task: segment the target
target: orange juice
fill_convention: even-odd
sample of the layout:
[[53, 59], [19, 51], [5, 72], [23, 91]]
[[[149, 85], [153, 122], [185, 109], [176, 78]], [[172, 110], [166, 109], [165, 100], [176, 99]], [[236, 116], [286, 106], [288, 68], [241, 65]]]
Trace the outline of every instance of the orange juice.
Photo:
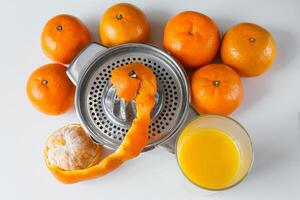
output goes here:
[[225, 133], [217, 129], [211, 128], [194, 128], [196, 127], [189, 128], [187, 127], [179, 136], [177, 144], [177, 156], [179, 164], [185, 176], [198, 186], [209, 189], [221, 189], [227, 187], [233, 183], [239, 169], [240, 161], [240, 156], [238, 148], [232, 138]]

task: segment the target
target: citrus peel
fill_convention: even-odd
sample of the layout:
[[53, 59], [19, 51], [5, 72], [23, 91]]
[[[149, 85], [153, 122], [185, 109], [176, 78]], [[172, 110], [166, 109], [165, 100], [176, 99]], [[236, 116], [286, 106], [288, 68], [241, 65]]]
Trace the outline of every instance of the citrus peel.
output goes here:
[[[112, 171], [121, 165], [122, 163], [139, 155], [144, 148], [148, 141], [148, 129], [151, 118], [151, 112], [155, 104], [155, 96], [157, 88], [156, 78], [152, 71], [141, 63], [136, 62], [116, 68], [112, 72], [111, 81], [115, 88], [118, 96], [127, 100], [133, 100], [135, 97], [136, 108], [137, 112], [136, 117], [133, 121], [131, 127], [128, 131], [122, 142], [116, 151], [106, 157], [99, 163], [88, 168], [76, 170], [64, 170], [55, 165], [51, 164], [47, 159], [45, 159], [47, 166], [52, 173], [59, 181], [69, 184], [102, 176]], [[130, 82], [134, 82], [136, 84], [127, 84]], [[130, 95], [124, 95], [130, 91]], [[133, 77], [130, 75], [132, 74], [136, 75]]]

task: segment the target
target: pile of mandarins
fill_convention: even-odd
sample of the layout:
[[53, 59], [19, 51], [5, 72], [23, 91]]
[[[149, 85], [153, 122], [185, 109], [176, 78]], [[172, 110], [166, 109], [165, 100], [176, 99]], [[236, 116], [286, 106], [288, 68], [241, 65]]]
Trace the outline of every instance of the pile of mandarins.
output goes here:
[[[227, 115], [231, 113], [240, 105], [243, 98], [243, 87], [239, 76], [250, 77], [257, 76], [263, 73], [273, 64], [276, 54], [276, 46], [271, 34], [263, 28], [255, 24], [247, 23], [241, 23], [229, 29], [224, 35], [221, 42], [218, 29], [215, 23], [207, 16], [198, 12], [186, 11], [179, 14], [169, 20], [165, 28], [164, 35], [164, 48], [172, 53], [172, 55], [179, 60], [186, 69], [194, 69], [191, 79], [192, 103], [195, 109], [200, 113], [211, 113]], [[211, 64], [216, 56], [220, 48], [220, 54], [223, 64]]]
[[[214, 113], [227, 115], [231, 113], [240, 105], [243, 98], [243, 88], [240, 76], [247, 77], [253, 77], [262, 74], [273, 64], [276, 54], [276, 48], [274, 40], [270, 32], [258, 25], [250, 23], [240, 23], [230, 28], [223, 36], [222, 41], [215, 22], [206, 15], [193, 11], [186, 11], [178, 14], [168, 21], [164, 30], [163, 47], [168, 51], [182, 64], [185, 69], [192, 70], [191, 82], [192, 98], [192, 104], [199, 113]], [[43, 29], [41, 37], [41, 44], [43, 51], [54, 63], [44, 65], [32, 73], [27, 83], [27, 95], [34, 106], [42, 112], [51, 115], [63, 114], [73, 106], [74, 93], [75, 89], [73, 84], [67, 77], [65, 64], [69, 64], [80, 51], [92, 41], [87, 27], [76, 17], [69, 15], [58, 15], [49, 20]], [[134, 5], [122, 3], [110, 7], [103, 15], [99, 25], [99, 35], [103, 45], [108, 47], [131, 42], [145, 43], [149, 42], [150, 30], [148, 20], [142, 11]], [[213, 63], [219, 51], [223, 63]]]

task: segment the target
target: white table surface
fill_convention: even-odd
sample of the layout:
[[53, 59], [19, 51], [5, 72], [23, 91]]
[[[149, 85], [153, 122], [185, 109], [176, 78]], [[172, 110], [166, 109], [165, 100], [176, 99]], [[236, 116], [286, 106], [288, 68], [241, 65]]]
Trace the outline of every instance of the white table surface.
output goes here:
[[227, 191], [211, 193], [193, 187], [182, 177], [173, 155], [159, 148], [143, 154], [136, 159], [128, 162], [117, 170], [107, 176], [90, 181], [69, 185], [62, 184], [52, 177], [45, 165], [43, 159], [43, 149], [46, 138], [53, 130], [66, 124], [79, 121], [74, 111], [57, 117], [43, 115], [33, 108], [26, 97], [25, 88], [27, 79], [30, 73], [39, 66], [50, 62], [41, 51], [39, 39], [43, 25], [51, 17], [57, 14], [66, 13], [76, 15], [86, 23], [93, 35], [93, 40], [98, 42], [98, 22], [105, 9], [119, 1], [92, 0], [88, 1], [61, 1], [57, 0], [45, 1], [25, 0], [27, 1], [1, 1], [0, 12], [0, 52], [1, 58], [0, 69], [0, 126], [1, 131], [0, 148], [0, 199], [42, 199], [46, 200], [63, 199], [79, 200], [84, 199], [215, 199], [245, 200], [252, 199], [300, 199], [300, 193], [300, 55], [300, 27], [299, 23], [300, 15], [300, 1], [238, 1], [188, 0], [175, 2], [174, 0], [128, 1], [135, 4], [144, 10], [151, 23], [152, 44], [161, 46], [164, 25], [170, 17], [183, 10], [196, 10], [206, 14], [216, 21], [221, 33], [236, 23], [245, 21], [258, 23], [272, 32], [277, 43], [278, 55], [276, 62], [268, 72], [257, 78], [243, 79], [245, 94], [245, 99], [241, 106], [232, 116], [243, 124], [248, 130], [254, 142], [255, 159], [253, 168], [247, 179], [237, 186]]

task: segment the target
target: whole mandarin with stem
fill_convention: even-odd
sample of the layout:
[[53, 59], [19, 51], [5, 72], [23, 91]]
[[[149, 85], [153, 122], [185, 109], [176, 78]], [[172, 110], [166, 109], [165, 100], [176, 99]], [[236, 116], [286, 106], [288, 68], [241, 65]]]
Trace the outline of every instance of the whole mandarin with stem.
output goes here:
[[121, 3], [113, 6], [106, 10], [101, 19], [99, 27], [100, 40], [102, 41], [103, 45], [110, 47], [113, 46], [126, 43], [144, 43], [148, 42], [149, 38], [149, 31], [150, 27], [147, 18], [141, 9], [131, 4], [125, 3]]
[[228, 115], [238, 108], [242, 101], [243, 97], [243, 88], [241, 80], [238, 74], [230, 67], [224, 64], [210, 64], [200, 68], [196, 70], [191, 79], [192, 104], [197, 111], [201, 114], [219, 114]]
[[43, 29], [41, 36], [41, 43], [42, 49], [46, 56], [50, 58], [52, 61], [57, 62], [64, 64], [69, 64], [81, 50], [91, 42], [90, 34], [86, 26], [79, 19], [75, 17], [70, 15], [62, 14], [63, 15], [58, 15], [50, 19], [46, 24]]
[[231, 28], [224, 34], [221, 46], [221, 51], [220, 51], [223, 62], [232, 67], [237, 71], [240, 76], [248, 77], [252, 77], [260, 75], [266, 71], [271, 67], [275, 60], [276, 54], [276, 45], [271, 33], [262, 27], [258, 25], [251, 23], [241, 23], [236, 25]]
[[74, 107], [74, 99], [75, 87], [68, 77], [66, 73], [67, 68], [63, 64], [52, 63], [51, 64], [47, 64], [40, 67], [33, 72], [28, 79], [26, 89], [27, 95], [31, 103], [40, 111], [46, 114], [51, 115], [58, 115], [64, 113], [70, 109]]
[[168, 21], [165, 27], [164, 32], [163, 44], [165, 49], [168, 51], [183, 64], [184, 67], [189, 68], [198, 68], [204, 65], [209, 64], [213, 60], [217, 53], [220, 41], [219, 40], [219, 34], [218, 29], [216, 25], [213, 20], [204, 14], [192, 11], [186, 11], [178, 14]]

